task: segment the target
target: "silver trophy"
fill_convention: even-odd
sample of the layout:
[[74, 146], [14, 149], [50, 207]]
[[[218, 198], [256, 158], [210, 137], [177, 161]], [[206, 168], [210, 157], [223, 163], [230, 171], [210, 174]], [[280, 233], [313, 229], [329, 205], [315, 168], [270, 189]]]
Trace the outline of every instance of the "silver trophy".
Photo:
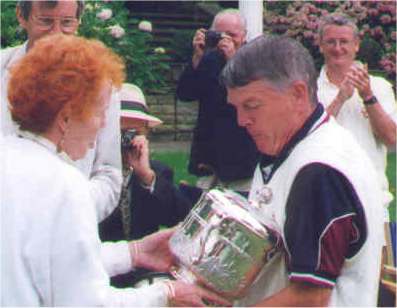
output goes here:
[[278, 237], [267, 227], [259, 221], [251, 210], [252, 206], [247, 200], [238, 194], [228, 190], [213, 189], [202, 196], [184, 221], [178, 228], [170, 240], [170, 249], [179, 262], [179, 268], [173, 273], [176, 277], [192, 283], [198, 283], [230, 299], [235, 299], [243, 296], [245, 291], [252, 283], [263, 266], [272, 255], [275, 250]]

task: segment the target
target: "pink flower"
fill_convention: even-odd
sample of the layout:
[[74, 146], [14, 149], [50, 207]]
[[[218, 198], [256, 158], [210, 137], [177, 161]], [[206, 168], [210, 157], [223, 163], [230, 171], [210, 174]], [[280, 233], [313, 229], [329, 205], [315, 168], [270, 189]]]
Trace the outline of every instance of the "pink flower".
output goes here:
[[112, 16], [112, 10], [110, 9], [103, 9], [98, 13], [97, 13], [96, 17], [104, 21], [110, 19]]
[[392, 19], [391, 16], [387, 14], [383, 14], [380, 18], [380, 22], [385, 25], [390, 23]]
[[152, 32], [152, 25], [150, 21], [143, 20], [145, 21], [141, 21], [138, 25], [138, 29], [145, 32]]
[[396, 41], [396, 31], [392, 31], [390, 34], [390, 37], [392, 41]]
[[306, 24], [306, 28], [310, 30], [316, 30], [318, 27], [318, 23], [316, 22], [309, 22]]
[[309, 39], [313, 38], [313, 32], [311, 31], [304, 31], [303, 33], [303, 37], [307, 39]]
[[382, 27], [378, 26], [374, 27], [376, 28], [371, 29], [371, 37], [372, 35], [375, 39], [379, 39], [383, 37], [384, 37], [384, 33]]
[[368, 8], [368, 16], [373, 17], [377, 16], [379, 13], [379, 11], [378, 10], [374, 8], [370, 8], [369, 10]]
[[122, 27], [117, 24], [118, 25], [109, 26], [108, 28], [111, 35], [112, 36], [117, 39], [123, 37], [125, 33], [125, 31]]
[[389, 12], [390, 8], [389, 9], [389, 5], [381, 3], [380, 1], [378, 5], [378, 10], [381, 12]]

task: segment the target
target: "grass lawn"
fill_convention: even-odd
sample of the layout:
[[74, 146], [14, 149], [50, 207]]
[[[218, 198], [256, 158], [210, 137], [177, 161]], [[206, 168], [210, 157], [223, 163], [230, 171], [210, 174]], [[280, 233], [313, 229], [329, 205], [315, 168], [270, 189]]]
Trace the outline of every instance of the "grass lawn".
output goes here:
[[396, 221], [396, 206], [397, 202], [396, 197], [396, 153], [389, 153], [388, 155], [387, 176], [389, 180], [390, 190], [392, 193], [394, 197], [394, 199], [391, 204], [389, 208], [389, 212], [391, 221]]
[[[174, 182], [178, 184], [180, 180], [184, 180], [194, 185], [196, 181], [196, 177], [191, 175], [187, 172], [187, 168], [189, 156], [189, 154], [185, 152], [162, 152], [160, 151], [152, 154], [152, 159], [159, 160], [165, 163], [173, 168], [174, 172]], [[396, 221], [396, 160], [396, 155], [397, 154], [393, 153], [388, 154], [388, 158], [387, 175], [389, 180], [390, 186], [390, 190], [394, 196], [392, 203], [389, 208], [390, 217], [392, 221]]]

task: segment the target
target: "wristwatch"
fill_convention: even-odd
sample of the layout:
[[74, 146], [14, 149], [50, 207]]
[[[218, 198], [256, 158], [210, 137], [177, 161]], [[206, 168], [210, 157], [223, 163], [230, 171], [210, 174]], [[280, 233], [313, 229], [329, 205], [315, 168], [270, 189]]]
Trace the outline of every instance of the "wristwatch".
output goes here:
[[377, 99], [374, 95], [369, 98], [364, 100], [363, 102], [365, 106], [368, 106], [373, 105], [379, 101]]

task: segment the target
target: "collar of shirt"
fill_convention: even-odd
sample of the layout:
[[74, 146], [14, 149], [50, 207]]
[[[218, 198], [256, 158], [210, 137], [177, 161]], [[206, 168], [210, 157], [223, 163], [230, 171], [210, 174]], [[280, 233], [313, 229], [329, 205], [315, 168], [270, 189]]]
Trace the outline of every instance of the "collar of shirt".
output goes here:
[[56, 145], [53, 143], [48, 139], [39, 135], [26, 131], [18, 130], [18, 136], [21, 138], [27, 139], [32, 141], [47, 149], [49, 151], [57, 156], [69, 164], [73, 165], [73, 162], [71, 158], [64, 152], [58, 152], [57, 149]]
[[329, 79], [326, 72], [327, 72], [327, 70], [326, 65], [323, 65], [320, 72], [318, 79], [318, 83], [326, 84], [329, 87], [339, 90], [339, 88], [329, 80]]
[[27, 52], [27, 49], [28, 41], [27, 41], [21, 45], [15, 52], [9, 62], [6, 66], [7, 71], [10, 70], [14, 63], [18, 62], [21, 58], [25, 56]]
[[304, 125], [300, 128], [283, 148], [280, 153], [276, 156], [272, 156], [264, 154], [261, 155], [259, 165], [260, 163], [260, 169], [264, 183], [268, 183], [275, 172], [282, 163], [287, 159], [289, 155], [297, 144], [313, 131], [317, 128], [326, 120], [327, 114], [324, 110], [324, 108], [321, 104], [317, 104], [316, 108], [306, 121], [305, 121]]

